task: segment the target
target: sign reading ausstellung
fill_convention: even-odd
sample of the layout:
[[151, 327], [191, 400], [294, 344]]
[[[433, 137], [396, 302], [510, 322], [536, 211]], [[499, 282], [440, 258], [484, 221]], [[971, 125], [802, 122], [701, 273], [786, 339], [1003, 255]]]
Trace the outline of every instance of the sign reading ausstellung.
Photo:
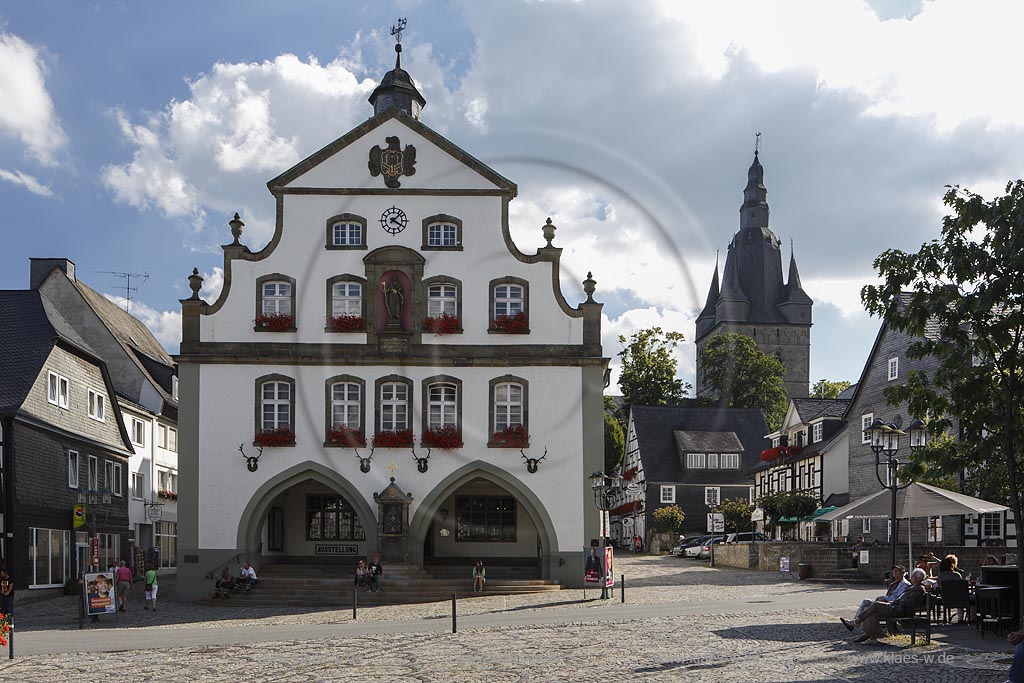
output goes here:
[[322, 544], [316, 544], [314, 550], [315, 555], [358, 555], [358, 545], [352, 545]]

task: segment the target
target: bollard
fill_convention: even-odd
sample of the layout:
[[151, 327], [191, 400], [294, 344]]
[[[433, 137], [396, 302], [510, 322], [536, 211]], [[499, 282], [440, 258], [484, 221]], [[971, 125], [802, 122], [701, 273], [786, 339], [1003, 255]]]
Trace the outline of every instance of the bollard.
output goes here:
[[353, 617], [352, 615], [353, 620], [357, 620], [357, 600], [358, 600], [357, 596], [358, 592], [356, 587], [353, 590]]
[[620, 585], [621, 599], [621, 603], [624, 604], [625, 600], [625, 579], [624, 574], [620, 576]]
[[9, 659], [14, 659], [14, 618], [12, 613], [9, 618], [9, 627], [10, 629], [8, 635], [9, 655]]
[[457, 612], [456, 593], [453, 592], [452, 597], [452, 632], [453, 634], [457, 632]]

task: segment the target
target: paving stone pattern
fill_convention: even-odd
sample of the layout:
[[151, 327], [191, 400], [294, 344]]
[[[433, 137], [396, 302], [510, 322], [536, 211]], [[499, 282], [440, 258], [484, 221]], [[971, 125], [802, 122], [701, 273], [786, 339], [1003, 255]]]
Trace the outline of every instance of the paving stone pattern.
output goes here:
[[[596, 623], [589, 620], [585, 603], [579, 603], [580, 620], [566, 625], [464, 630], [459, 633], [395, 634], [209, 647], [173, 647], [174, 634], [168, 632], [168, 648], [116, 652], [27, 657], [0, 661], [0, 681], [52, 683], [112, 676], [121, 681], [245, 682], [366, 681], [441, 683], [575, 681], [872, 681], [892, 680], [935, 683], [1005, 682], [1007, 667], [1002, 656], [943, 645], [909, 648], [898, 638], [873, 646], [855, 645], [829, 612], [800, 608], [798, 591], [809, 589], [807, 584], [779, 581], [776, 576], [735, 570], [717, 571], [672, 558], [630, 558], [618, 567], [634, 577], [628, 597], [632, 604], [651, 604], [669, 601], [707, 601], [709, 614], [698, 618], [656, 618]], [[165, 629], [250, 623], [257, 627], [291, 623], [319, 624], [351, 618], [334, 609], [303, 613], [286, 609], [271, 614], [243, 606], [211, 607], [164, 602], [156, 616], [137, 609], [111, 628], [111, 636], [131, 647], [131, 629], [149, 617]], [[460, 602], [460, 614], [493, 612], [512, 605], [540, 610], [567, 609], [576, 591], [564, 591], [553, 596], [488, 597]], [[757, 596], [781, 592], [794, 593], [794, 609], [777, 612], [715, 614], [713, 602], [727, 596], [757, 601]], [[447, 605], [402, 606], [361, 610], [360, 621], [391, 621], [447, 615]], [[48, 603], [23, 616], [39, 627]], [[527, 607], [533, 599], [548, 606]]]

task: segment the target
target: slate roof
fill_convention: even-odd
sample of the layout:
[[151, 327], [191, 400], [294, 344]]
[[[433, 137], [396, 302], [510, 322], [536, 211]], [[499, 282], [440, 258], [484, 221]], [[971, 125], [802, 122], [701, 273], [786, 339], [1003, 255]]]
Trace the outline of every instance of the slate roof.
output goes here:
[[684, 482], [688, 479], [681, 462], [676, 432], [712, 432], [733, 434], [742, 446], [740, 470], [720, 470], [716, 472], [723, 475], [732, 472], [738, 477], [737, 482], [746, 480], [744, 473], [753, 467], [767, 443], [764, 436], [769, 430], [761, 409], [741, 409], [680, 406], [634, 406], [631, 411], [646, 480], [657, 482]]
[[95, 358], [96, 354], [71, 326], [38, 291], [17, 290], [13, 291], [0, 291], [0, 318], [8, 323], [0, 337], [0, 414], [12, 415], [18, 411], [58, 339]]
[[849, 403], [848, 399], [794, 398], [792, 401], [802, 422], [806, 423], [818, 418], [842, 418]]
[[176, 402], [170, 393], [170, 376], [174, 374], [174, 360], [152, 334], [146, 325], [116, 304], [81, 281], [71, 281], [82, 295], [86, 302], [124, 349], [126, 354], [139, 368], [161, 395], [165, 404], [176, 406]]
[[740, 452], [744, 450], [742, 445], [734, 432], [698, 431], [675, 431], [674, 433], [679, 453], [694, 452], [725, 452], [729, 453]]

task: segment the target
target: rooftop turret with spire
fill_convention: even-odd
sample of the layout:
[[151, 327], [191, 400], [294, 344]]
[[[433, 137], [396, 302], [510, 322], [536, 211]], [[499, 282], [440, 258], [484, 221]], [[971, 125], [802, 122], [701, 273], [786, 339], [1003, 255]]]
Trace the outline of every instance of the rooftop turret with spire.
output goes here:
[[379, 114], [393, 107], [397, 107], [417, 119], [426, 103], [425, 99], [418, 90], [410, 74], [401, 67], [401, 55], [402, 51], [401, 34], [406, 26], [406, 19], [402, 18], [391, 29], [391, 33], [396, 39], [396, 61], [395, 68], [385, 74], [380, 83], [370, 95], [369, 102], [374, 108], [374, 115]]

